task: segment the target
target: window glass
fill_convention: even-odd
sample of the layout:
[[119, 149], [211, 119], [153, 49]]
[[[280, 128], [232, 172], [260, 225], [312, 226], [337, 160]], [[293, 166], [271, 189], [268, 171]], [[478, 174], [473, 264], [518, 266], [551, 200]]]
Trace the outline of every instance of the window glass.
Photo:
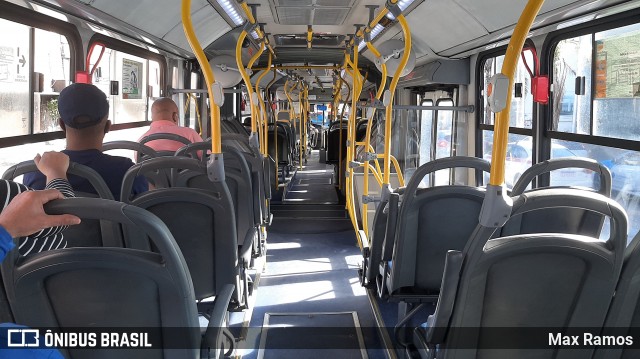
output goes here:
[[[533, 116], [533, 97], [531, 91], [531, 77], [525, 66], [521, 56], [520, 56], [516, 70], [515, 83], [521, 90], [521, 94], [512, 96], [510, 115], [510, 127], [514, 127], [531, 129]], [[489, 125], [495, 125], [495, 114], [489, 109], [487, 96], [485, 92], [492, 77], [497, 73], [501, 71], [504, 60], [504, 55], [492, 57], [485, 60], [483, 68], [483, 77], [484, 83], [483, 98], [484, 114], [483, 123]], [[530, 68], [534, 69], [533, 55], [531, 51], [525, 49], [525, 57]]]
[[593, 135], [633, 140], [640, 140], [640, 23], [628, 26], [606, 31], [595, 34], [596, 84], [593, 106]]
[[34, 84], [34, 126], [33, 133], [40, 133], [58, 131], [60, 130], [58, 123], [59, 114], [57, 107], [57, 99], [60, 91], [67, 84], [68, 80], [71, 76], [70, 63], [70, 51], [68, 42], [65, 36], [52, 32], [35, 29], [34, 80], [39, 82]]
[[[421, 118], [420, 121], [420, 155], [419, 164], [421, 165], [426, 163], [432, 160], [431, 152], [432, 140], [433, 122], [434, 110], [422, 110], [420, 113]], [[421, 106], [433, 106], [433, 100], [423, 100]]]
[[[520, 177], [522, 173], [532, 165], [533, 144], [531, 136], [527, 136], [509, 133], [508, 140], [505, 167], [505, 183], [510, 189]], [[491, 162], [492, 157], [493, 141], [494, 131], [483, 131], [483, 158]], [[489, 176], [485, 174], [484, 182], [488, 183]]]
[[[147, 94], [149, 87], [159, 96], [160, 82], [159, 71], [154, 70], [148, 81], [147, 68], [159, 68], [159, 63], [108, 48], [107, 47], [93, 74], [93, 83], [106, 94], [110, 104], [109, 118], [113, 124], [118, 124], [143, 121], [147, 121], [147, 109], [148, 99]], [[90, 60], [90, 65], [93, 69], [100, 56], [102, 47], [96, 46], [92, 53]], [[112, 80], [118, 82], [118, 95], [110, 95]]]
[[114, 62], [115, 74], [115, 78], [120, 84], [120, 94], [113, 97], [114, 116], [111, 123], [117, 124], [142, 121], [146, 121], [147, 105], [148, 101], [147, 94], [147, 60], [142, 58], [127, 54], [122, 52], [114, 51], [116, 55], [112, 57]]
[[[595, 145], [552, 139], [552, 148], [563, 149], [562, 153], [570, 152], [575, 156], [592, 158], [608, 168], [612, 176], [612, 198], [622, 205], [627, 212], [629, 220], [628, 229], [629, 241], [640, 231], [640, 152]], [[568, 169], [564, 173], [552, 174], [551, 179], [551, 185], [565, 185], [582, 186], [590, 188], [599, 188], [599, 178], [589, 170]]]
[[[452, 155], [453, 129], [454, 128], [453, 124], [454, 112], [449, 110], [438, 110], [436, 113], [437, 119], [436, 123], [435, 154], [435, 159], [449, 157]], [[450, 183], [450, 170], [448, 169], [435, 172], [434, 185], [446, 185]], [[454, 106], [454, 102], [450, 99], [439, 99], [436, 103], [437, 106]]]
[[[553, 62], [553, 114], [551, 129], [556, 131], [583, 134], [590, 134], [590, 128], [592, 81], [591, 77], [592, 63], [592, 35], [586, 35], [560, 41], [556, 47]], [[583, 81], [584, 88], [580, 87]]]
[[8, 137], [22, 135], [30, 134], [30, 117], [29, 110], [30, 106], [29, 95], [29, 65], [30, 53], [29, 42], [30, 27], [2, 19], [0, 19], [0, 32], [6, 36], [0, 36], [0, 120], [2, 124], [0, 133], [0, 137]]

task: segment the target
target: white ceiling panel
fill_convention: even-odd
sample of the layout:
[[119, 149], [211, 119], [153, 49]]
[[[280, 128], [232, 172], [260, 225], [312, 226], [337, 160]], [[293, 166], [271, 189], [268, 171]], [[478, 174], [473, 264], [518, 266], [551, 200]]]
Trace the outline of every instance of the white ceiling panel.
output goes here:
[[[203, 48], [207, 46], [231, 30], [231, 28], [221, 16], [210, 6], [207, 6], [192, 14], [192, 22], [197, 36]], [[190, 47], [184, 33], [181, 21], [165, 35], [163, 39], [178, 46], [191, 51]]]
[[[124, 7], [122, 1], [106, 0], [77, 0], [125, 22], [141, 30], [171, 43], [186, 50], [191, 51], [183, 31], [182, 22], [179, 15], [181, 11], [181, 1], [169, 0], [146, 0], [128, 1]], [[192, 0], [192, 19], [197, 37], [205, 47], [231, 29], [226, 22], [213, 8], [206, 0]]]
[[413, 39], [419, 38], [421, 43], [426, 44], [436, 53], [462, 43], [487, 34], [487, 31], [467, 12], [459, 6], [449, 0], [430, 0], [424, 2], [410, 13], [407, 18], [412, 34]]
[[[513, 0], [509, 1], [499, 0], [453, 0], [458, 3], [466, 12], [470, 14], [482, 24], [490, 33], [510, 26], [516, 23], [527, 2], [526, 0]], [[577, 0], [546, 0], [541, 8], [540, 15], [570, 4], [581, 2]]]

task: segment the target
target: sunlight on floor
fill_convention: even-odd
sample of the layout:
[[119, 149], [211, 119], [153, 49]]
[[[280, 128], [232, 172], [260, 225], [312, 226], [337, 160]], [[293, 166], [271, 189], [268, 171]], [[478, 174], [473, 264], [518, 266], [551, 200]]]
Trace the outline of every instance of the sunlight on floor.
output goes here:
[[301, 248], [301, 244], [300, 243], [290, 242], [285, 242], [283, 243], [268, 243], [268, 250], [272, 250], [289, 249]]

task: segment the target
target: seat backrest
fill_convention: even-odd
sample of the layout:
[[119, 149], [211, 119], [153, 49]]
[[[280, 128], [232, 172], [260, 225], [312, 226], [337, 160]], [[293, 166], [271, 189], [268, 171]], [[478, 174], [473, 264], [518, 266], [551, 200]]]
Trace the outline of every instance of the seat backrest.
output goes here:
[[112, 141], [104, 143], [102, 147], [102, 152], [105, 152], [113, 150], [131, 150], [135, 152], [135, 162], [139, 162], [145, 159], [154, 158], [158, 156], [157, 152], [155, 150], [148, 146], [138, 142], [122, 140], [117, 141]]
[[279, 110], [277, 114], [277, 121], [290, 121], [290, 112], [287, 110]]
[[[626, 249], [625, 257], [621, 274], [612, 303], [606, 318], [605, 327], [602, 334], [607, 335], [623, 336], [632, 335], [631, 328], [636, 328], [640, 327], [640, 287], [638, 283], [640, 280], [640, 233], [638, 233], [630, 243]], [[616, 359], [620, 358], [627, 359], [638, 358], [640, 354], [640, 349], [615, 347], [616, 348], [598, 348], [594, 357], [596, 359]]]
[[261, 209], [261, 216], [266, 222], [270, 214], [266, 199], [271, 199], [271, 178], [268, 163], [268, 159], [261, 154], [259, 150], [250, 145], [247, 137], [234, 134], [224, 134], [222, 137], [222, 143], [238, 149], [243, 155], [252, 174], [252, 179], [254, 195], [254, 200]]
[[[593, 212], [577, 208], [570, 208], [566, 207], [552, 209], [545, 211], [533, 211], [511, 218], [500, 231], [503, 236], [518, 234], [549, 232], [576, 234], [599, 237], [604, 221], [604, 217]], [[571, 169], [582, 169], [591, 171], [595, 174], [594, 185], [600, 185], [596, 192], [609, 197], [611, 192], [611, 173], [605, 166], [592, 159], [584, 158], [558, 158], [544, 161], [533, 165], [523, 173], [514, 186], [511, 195], [516, 196], [524, 192], [536, 177], [558, 170]]]
[[[80, 224], [69, 228], [62, 234], [67, 242], [67, 247], [118, 247], [122, 246], [122, 237], [118, 225], [112, 222], [89, 219]], [[113, 195], [106, 183], [96, 171], [89, 167], [71, 161], [67, 171], [68, 175], [78, 176], [87, 180], [95, 190], [97, 194], [80, 192], [74, 192], [77, 197], [101, 198], [113, 200]], [[6, 170], [2, 177], [3, 179], [12, 180], [17, 177], [26, 173], [38, 171], [37, 167], [33, 161], [26, 161], [13, 166]]]
[[[145, 145], [150, 146], [152, 141], [159, 140], [169, 140], [177, 142], [186, 145], [192, 142], [188, 139], [179, 135], [171, 133], [155, 133], [144, 137], [139, 140], [139, 143]], [[175, 151], [156, 151], [157, 156], [173, 156], [175, 153]]]
[[340, 154], [342, 157], [346, 156], [347, 126], [347, 121], [342, 121], [342, 127], [340, 121], [334, 121], [330, 126], [327, 137], [327, 164], [337, 164], [340, 159]]
[[[253, 228], [260, 224], [260, 207], [258, 203], [254, 203], [252, 196], [253, 192], [252, 185], [251, 173], [244, 157], [240, 151], [233, 147], [223, 144], [222, 149], [224, 157], [225, 175], [225, 179], [235, 210], [237, 225], [237, 232], [239, 236], [239, 244], [244, 243], [244, 240]], [[210, 182], [207, 177], [201, 176], [196, 179], [189, 179], [182, 176], [181, 181], [173, 184], [172, 186], [198, 188], [205, 189], [210, 187]], [[206, 142], [187, 145], [176, 152], [176, 156], [189, 156], [193, 158], [197, 158], [197, 152], [210, 148], [211, 144]], [[207, 161], [204, 155], [201, 161]]]
[[[526, 343], [531, 343], [528, 328], [561, 328], [562, 334], [571, 334], [572, 329], [581, 332], [586, 328], [599, 328], [603, 325], [621, 270], [626, 242], [627, 224], [626, 214], [620, 205], [605, 196], [580, 190], [551, 188], [525, 192], [514, 200], [512, 215], [561, 207], [574, 207], [596, 212], [609, 218], [611, 222], [611, 236], [604, 244], [595, 237], [557, 233], [539, 233], [508, 236], [488, 240], [496, 228], [478, 227], [462, 253], [461, 268], [444, 277], [436, 313], [429, 320], [430, 327], [427, 332], [427, 340], [437, 338], [444, 328], [448, 328], [438, 358], [511, 358], [528, 357], [534, 353], [536, 358], [590, 358], [594, 349], [581, 350], [561, 348], [552, 345], [532, 351]], [[505, 339], [487, 327], [509, 328], [509, 347], [520, 349], [496, 350]], [[461, 329], [465, 327], [486, 329], [486, 331]], [[449, 314], [439, 308], [452, 307]], [[548, 334], [545, 330], [545, 344]]]
[[[159, 251], [154, 253], [125, 248], [69, 248], [44, 252], [19, 261], [18, 254], [10, 253], [1, 266], [9, 300], [17, 322], [31, 327], [64, 328], [118, 328], [133, 327], [153, 329], [163, 344], [175, 339], [175, 332], [168, 328], [184, 328], [181, 347], [186, 349], [161, 349], [145, 351], [126, 349], [100, 352], [100, 358], [197, 358], [199, 354], [200, 340], [199, 324], [193, 287], [186, 264], [181, 252], [168, 229], [161, 220], [143, 209], [104, 199], [72, 198], [53, 202], [44, 206], [48, 214], [71, 213], [83, 219], [98, 219], [112, 221], [141, 229], [149, 236]], [[66, 357], [79, 358], [94, 358], [96, 352], [84, 349], [62, 350]]]
[[284, 163], [289, 164], [289, 157], [291, 152], [289, 136], [285, 127], [285, 124], [281, 123], [274, 124], [269, 124], [269, 134], [268, 153], [272, 158], [277, 159], [278, 162], [284, 164]]
[[[154, 214], [163, 221], [171, 232], [182, 252], [189, 269], [193, 282], [196, 300], [217, 296], [227, 283], [235, 286], [236, 278], [237, 248], [235, 224], [235, 214], [230, 209], [231, 204], [228, 200], [228, 194], [219, 195], [211, 188], [207, 190], [174, 187], [155, 190], [144, 193], [132, 200], [131, 204], [144, 209]], [[125, 239], [129, 239], [128, 233], [137, 237], [135, 231], [125, 231]], [[219, 186], [218, 191], [226, 190], [225, 186]]]
[[[450, 185], [419, 189], [418, 187], [425, 176], [436, 171], [449, 168], [472, 168], [479, 172], [490, 172], [490, 163], [483, 159], [461, 156], [435, 160], [423, 165], [417, 169], [406, 187], [398, 211], [392, 259], [393, 265], [387, 285], [388, 292], [392, 295], [398, 290], [408, 287], [414, 292], [426, 294], [437, 294], [440, 287], [446, 254], [450, 250], [462, 250], [478, 223], [478, 218], [485, 192], [482, 188], [468, 186]], [[390, 206], [390, 211], [396, 210]]]
[[232, 128], [233, 128], [235, 133], [249, 136], [249, 132], [238, 120], [232, 119], [223, 120], [223, 122], [225, 122]]

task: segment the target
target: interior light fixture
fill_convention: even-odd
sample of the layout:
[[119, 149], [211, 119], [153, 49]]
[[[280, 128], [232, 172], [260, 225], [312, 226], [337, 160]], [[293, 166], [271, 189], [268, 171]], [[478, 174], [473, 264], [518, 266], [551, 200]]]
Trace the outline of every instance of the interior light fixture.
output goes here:
[[233, 3], [232, 0], [217, 0], [218, 3], [222, 8], [235, 25], [235, 26], [239, 26], [243, 24], [245, 20], [244, 19], [240, 14]]
[[[370, 38], [372, 42], [384, 29], [385, 29], [383, 25], [378, 24], [371, 30], [370, 34]], [[358, 50], [359, 52], [363, 50], [366, 46], [366, 43], [363, 39], [358, 46]]]
[[[414, 0], [399, 0], [398, 2], [398, 6], [403, 13]], [[385, 16], [391, 20], [395, 20], [395, 17], [390, 12]]]

